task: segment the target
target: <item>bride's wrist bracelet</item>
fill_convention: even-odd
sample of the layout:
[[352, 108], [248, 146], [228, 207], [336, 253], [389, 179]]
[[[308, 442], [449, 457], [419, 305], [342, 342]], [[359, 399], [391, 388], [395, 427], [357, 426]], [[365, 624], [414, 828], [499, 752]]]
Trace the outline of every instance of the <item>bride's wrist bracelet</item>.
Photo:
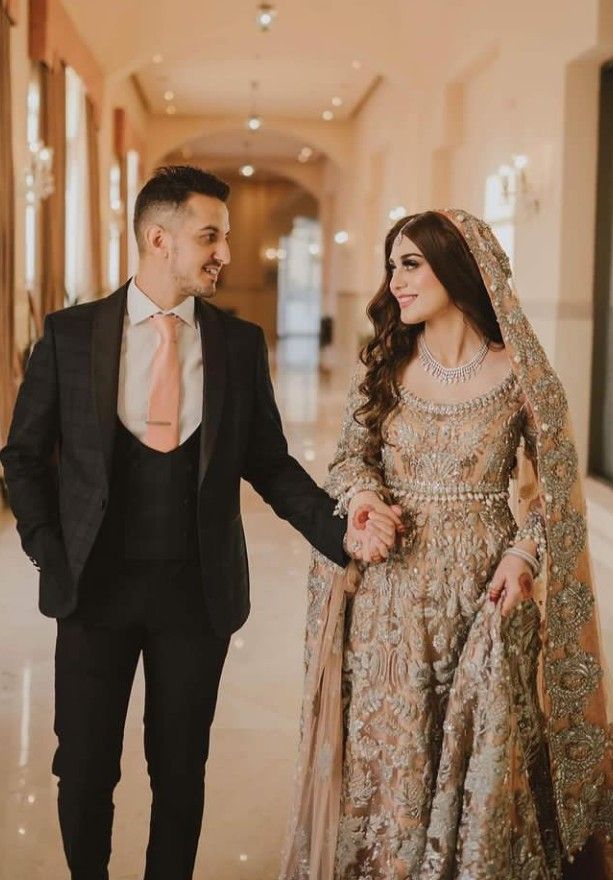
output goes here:
[[536, 577], [539, 570], [539, 563], [536, 557], [519, 547], [511, 547], [504, 550], [503, 556], [512, 555], [517, 557], [528, 563], [532, 571], [533, 576]]

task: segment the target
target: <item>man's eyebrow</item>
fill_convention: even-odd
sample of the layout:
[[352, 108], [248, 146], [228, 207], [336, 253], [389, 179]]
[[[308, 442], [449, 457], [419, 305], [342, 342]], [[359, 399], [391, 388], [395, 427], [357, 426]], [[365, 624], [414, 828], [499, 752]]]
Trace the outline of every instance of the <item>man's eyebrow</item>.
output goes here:
[[[208, 225], [206, 226], [202, 227], [198, 230], [201, 232], [208, 231], [210, 231], [218, 233], [221, 231], [220, 228], [214, 225]], [[229, 234], [230, 230], [228, 229], [225, 235]]]

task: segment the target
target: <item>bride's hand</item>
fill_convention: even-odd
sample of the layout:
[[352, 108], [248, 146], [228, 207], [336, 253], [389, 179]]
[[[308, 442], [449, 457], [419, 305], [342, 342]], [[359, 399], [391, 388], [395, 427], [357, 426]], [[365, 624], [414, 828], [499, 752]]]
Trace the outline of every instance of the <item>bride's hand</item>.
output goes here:
[[489, 587], [489, 596], [492, 601], [497, 602], [502, 598], [502, 617], [506, 616], [522, 601], [531, 597], [533, 592], [533, 578], [532, 571], [527, 562], [513, 555], [508, 555], [503, 557], [496, 570]]
[[355, 495], [351, 501], [348, 508], [347, 545], [350, 553], [357, 559], [366, 562], [379, 562], [386, 558], [390, 549], [394, 546], [397, 532], [405, 531], [401, 518], [401, 508], [396, 505], [390, 506], [386, 504], [373, 491], [364, 491]]

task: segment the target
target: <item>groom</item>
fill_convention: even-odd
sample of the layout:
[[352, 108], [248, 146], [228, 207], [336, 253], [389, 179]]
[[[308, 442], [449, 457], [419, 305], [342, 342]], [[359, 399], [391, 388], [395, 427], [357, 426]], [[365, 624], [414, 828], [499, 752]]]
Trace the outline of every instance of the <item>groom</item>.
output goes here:
[[[52, 767], [59, 780], [59, 817], [65, 852], [73, 880], [108, 879], [114, 790], [119, 778], [125, 716], [137, 664], [142, 653], [145, 679], [145, 752], [153, 792], [145, 880], [190, 880], [202, 821], [205, 763], [220, 678], [231, 634], [245, 622], [249, 612], [249, 577], [239, 498], [240, 478], [247, 479], [261, 496], [325, 555], [342, 567], [348, 560], [342, 544], [347, 522], [333, 515], [334, 503], [289, 454], [271, 387], [264, 336], [259, 327], [225, 314], [205, 301], [214, 294], [220, 269], [229, 262], [228, 185], [213, 175], [184, 165], [160, 168], [136, 198], [134, 222], [140, 257], [137, 276], [106, 299], [65, 309], [47, 317], [43, 337], [33, 351], [17, 402], [7, 445], [0, 455], [23, 547], [40, 571], [40, 610], [57, 620], [55, 729], [59, 743]], [[348, 538], [355, 549], [361, 544], [349, 528]]]

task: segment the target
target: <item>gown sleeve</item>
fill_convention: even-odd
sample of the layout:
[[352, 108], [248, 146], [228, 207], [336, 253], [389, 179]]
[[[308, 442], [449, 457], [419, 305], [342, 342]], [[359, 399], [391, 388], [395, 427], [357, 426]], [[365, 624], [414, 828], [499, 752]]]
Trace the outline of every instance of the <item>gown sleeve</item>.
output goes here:
[[359, 387], [364, 375], [364, 367], [360, 364], [354, 372], [347, 401], [338, 444], [335, 455], [329, 467], [329, 474], [325, 486], [326, 490], [337, 502], [335, 514], [341, 516], [346, 515], [348, 506], [353, 496], [360, 492], [368, 490], [375, 492], [385, 499], [387, 494], [380, 466], [375, 467], [366, 463], [364, 459], [367, 439], [367, 430], [355, 420], [354, 413], [365, 401], [364, 395], [360, 392]]

